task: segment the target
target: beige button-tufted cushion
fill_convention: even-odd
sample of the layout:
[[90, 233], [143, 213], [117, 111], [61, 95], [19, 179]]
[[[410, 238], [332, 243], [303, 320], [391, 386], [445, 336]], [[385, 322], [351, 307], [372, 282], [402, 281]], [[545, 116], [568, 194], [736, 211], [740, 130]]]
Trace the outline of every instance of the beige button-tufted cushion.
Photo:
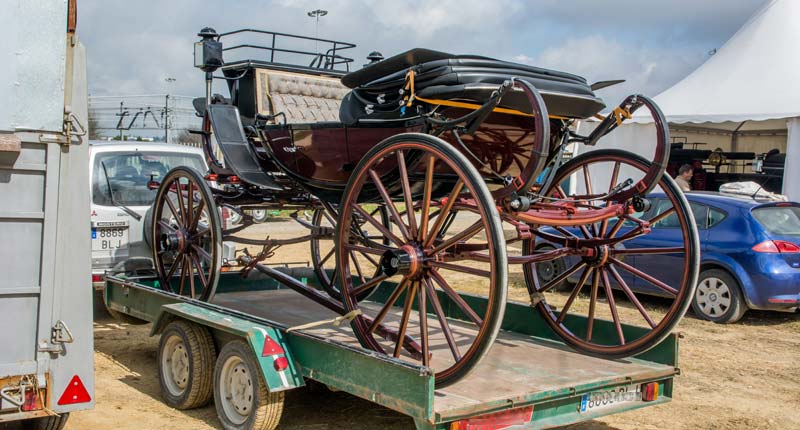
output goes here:
[[305, 123], [325, 121], [339, 121], [339, 109], [342, 98], [350, 91], [336, 78], [318, 76], [298, 73], [283, 72], [261, 69], [257, 71], [257, 103], [259, 113], [269, 115], [284, 112], [288, 123]]

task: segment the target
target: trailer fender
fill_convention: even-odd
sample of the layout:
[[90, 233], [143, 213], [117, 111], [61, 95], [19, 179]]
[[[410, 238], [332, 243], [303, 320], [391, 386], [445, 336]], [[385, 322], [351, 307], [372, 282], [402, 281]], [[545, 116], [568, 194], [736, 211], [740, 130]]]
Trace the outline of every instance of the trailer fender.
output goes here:
[[300, 367], [295, 361], [292, 354], [285, 334], [276, 328], [267, 325], [259, 324], [219, 312], [194, 305], [190, 303], [175, 303], [161, 306], [161, 311], [155, 320], [150, 335], [159, 335], [169, 323], [177, 318], [187, 320], [204, 326], [213, 331], [223, 332], [246, 340], [250, 346], [260, 366], [266, 384], [270, 392], [284, 391], [305, 385]]

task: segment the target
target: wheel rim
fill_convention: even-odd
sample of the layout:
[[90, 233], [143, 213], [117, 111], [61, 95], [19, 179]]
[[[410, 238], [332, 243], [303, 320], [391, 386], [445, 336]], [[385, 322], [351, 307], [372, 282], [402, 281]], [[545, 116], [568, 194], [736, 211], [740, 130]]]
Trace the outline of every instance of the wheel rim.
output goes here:
[[[561, 275], [543, 284], [535, 274], [535, 264], [527, 265], [525, 272], [529, 293], [541, 299], [536, 306], [549, 326], [570, 345], [588, 353], [606, 357], [623, 357], [643, 352], [659, 343], [684, 315], [694, 295], [699, 257], [698, 236], [685, 198], [672, 179], [664, 175], [655, 189], [663, 193], [670, 207], [660, 214], [646, 221], [655, 224], [674, 214], [681, 229], [682, 247], [659, 248], [644, 252], [642, 248], [625, 248], [627, 240], [596, 248], [596, 256], [591, 258], [577, 258], [577, 262], [561, 257], [567, 268]], [[623, 151], [599, 150], [579, 156], [563, 166], [556, 175], [553, 192], [548, 194], [561, 198], [569, 195], [561, 185], [570, 176], [577, 179], [581, 199], [608, 194], [629, 175], [633, 178], [648, 171], [650, 163], [640, 157]], [[683, 273], [680, 283], [672, 286], [628, 264], [625, 259], [631, 256], [653, 254], [679, 255]], [[555, 233], [562, 239], [610, 239], [622, 237], [638, 228], [633, 221], [631, 228], [625, 227], [625, 218], [612, 218], [606, 221], [582, 226], [573, 233], [562, 227]], [[633, 291], [623, 274], [653, 286], [671, 301], [666, 312], [660, 316], [646, 309], [638, 298], [644, 294]], [[568, 289], [569, 297], [559, 297], [553, 290], [558, 281], [564, 281], [571, 276], [578, 277], [578, 282]], [[611, 333], [597, 340], [595, 320], [602, 318], [613, 322]], [[610, 179], [608, 189], [594, 190], [593, 174], [609, 172]], [[622, 328], [623, 324], [644, 326], [644, 330], [638, 338], [625, 337]], [[617, 299], [627, 300], [636, 311], [630, 315], [620, 312]], [[570, 321], [569, 315], [585, 316], [586, 322], [579, 325], [576, 320]], [[610, 202], [599, 200], [596, 209], [604, 208]], [[534, 241], [527, 241], [528, 253], [532, 252]], [[635, 214], [628, 219], [636, 218]]]
[[170, 394], [174, 396], [179, 396], [183, 394], [189, 382], [190, 371], [189, 356], [183, 341], [178, 335], [171, 335], [166, 340], [162, 349], [161, 356], [161, 366], [165, 387]]
[[722, 279], [715, 277], [709, 277], [702, 280], [698, 285], [696, 295], [697, 305], [702, 313], [710, 317], [719, 318], [729, 310], [732, 303], [731, 291], [729, 286]]
[[226, 359], [220, 373], [219, 387], [220, 393], [220, 402], [227, 418], [233, 423], [237, 425], [243, 424], [248, 418], [252, 412], [253, 407], [254, 385], [254, 381], [249, 369], [243, 360], [237, 356], [231, 356]]
[[263, 222], [266, 220], [267, 216], [267, 211], [263, 209], [257, 209], [251, 211], [251, 215], [256, 222]]
[[[490, 195], [475, 171], [472, 176], [450, 159], [452, 155], [423, 144], [403, 141], [392, 145], [382, 144], [367, 155], [349, 184], [342, 201], [337, 232], [337, 258], [345, 307], [350, 310], [359, 309], [363, 313], [353, 320], [354, 331], [366, 347], [408, 361], [414, 361], [435, 369], [437, 387], [449, 384], [472, 367], [485, 352], [496, 335], [505, 300], [505, 265], [504, 241], [494, 206], [469, 204], [468, 211], [459, 202], [473, 202], [479, 192]], [[353, 243], [351, 229], [355, 215], [364, 216], [371, 227], [382, 232], [389, 239], [390, 245]], [[471, 240], [488, 252], [486, 261], [469, 261], [468, 265], [447, 262], [455, 245]], [[448, 279], [454, 274], [459, 275], [458, 288], [476, 281], [481, 295], [488, 296], [486, 309], [474, 308], [462, 298]], [[377, 288], [386, 281], [395, 283], [381, 292], [386, 303], [359, 306], [357, 295], [366, 288]], [[378, 258], [383, 270], [373, 277], [363, 277], [353, 253]], [[368, 214], [367, 208], [376, 202], [387, 209], [392, 229], [387, 228]], [[449, 228], [455, 223], [447, 220], [463, 213], [472, 214], [473, 219], [465, 220], [466, 228], [458, 232]], [[458, 310], [463, 320], [457, 322], [444, 313], [445, 300]], [[382, 176], [377, 172], [389, 172]]]
[[561, 260], [552, 260], [536, 264], [536, 273], [538, 278], [540, 282], [548, 282], [554, 279], [562, 273], [566, 269], [563, 264], [559, 264]]
[[152, 235], [154, 246], [154, 262], [161, 281], [162, 288], [178, 294], [206, 301], [211, 299], [217, 284], [221, 259], [221, 235], [219, 214], [208, 186], [198, 174], [188, 169], [176, 168], [166, 176], [154, 201]]

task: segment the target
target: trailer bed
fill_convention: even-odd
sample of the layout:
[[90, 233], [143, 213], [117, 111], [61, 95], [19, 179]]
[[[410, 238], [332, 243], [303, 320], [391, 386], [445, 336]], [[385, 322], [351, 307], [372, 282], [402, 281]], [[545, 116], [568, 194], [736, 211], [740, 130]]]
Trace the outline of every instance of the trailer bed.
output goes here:
[[[436, 361], [428, 368], [363, 349], [346, 322], [337, 327], [329, 322], [339, 315], [268, 278], [256, 276], [244, 279], [234, 272], [223, 275], [212, 303], [204, 303], [161, 290], [154, 279], [107, 278], [106, 301], [110, 308], [134, 317], [154, 322], [153, 334], [157, 334], [171, 318], [184, 318], [215, 331], [227, 331], [234, 326], [250, 334], [257, 327], [268, 328], [291, 352], [291, 360], [297, 364], [296, 386], [302, 385], [303, 378], [314, 380], [411, 416], [419, 430], [438, 430], [454, 428], [478, 428], [469, 426], [451, 427], [453, 422], [491, 417], [520, 410], [527, 414], [522, 429], [550, 428], [670, 401], [677, 368], [677, 335], [671, 335], [650, 351], [633, 358], [611, 360], [593, 357], [574, 352], [557, 339], [534, 309], [523, 303], [508, 303], [501, 331], [489, 353], [468, 376], [448, 387], [435, 390], [432, 369], [436, 368]], [[658, 382], [658, 398], [653, 401], [626, 401], [584, 409], [588, 396]], [[441, 334], [433, 333], [430, 344], [433, 357], [450, 354]], [[616, 336], [613, 323], [597, 319], [595, 333], [598, 339]], [[471, 325], [449, 316], [451, 326], [456, 335], [472, 330]], [[640, 328], [623, 325], [626, 338], [637, 337]], [[377, 307], [385, 295], [379, 289], [369, 297]], [[400, 308], [388, 315], [387, 319], [400, 317]], [[463, 300], [486, 300], [479, 297], [462, 295]], [[292, 273], [312, 284], [317, 280]], [[415, 332], [416, 327], [410, 326], [409, 333]]]

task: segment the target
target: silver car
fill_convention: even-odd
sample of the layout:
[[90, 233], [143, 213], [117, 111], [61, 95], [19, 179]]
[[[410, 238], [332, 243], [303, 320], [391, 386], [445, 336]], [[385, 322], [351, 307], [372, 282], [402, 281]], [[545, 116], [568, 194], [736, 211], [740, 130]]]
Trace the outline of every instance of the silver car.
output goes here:
[[146, 240], [146, 215], [156, 195], [156, 190], [147, 186], [150, 181], [159, 181], [175, 166], [188, 166], [202, 173], [208, 171], [201, 148], [173, 144], [142, 142], [92, 142], [90, 153], [91, 197], [92, 281], [95, 288], [102, 288], [104, 274], [109, 271], [123, 271], [127, 272], [148, 271], [152, 266], [152, 251]]

